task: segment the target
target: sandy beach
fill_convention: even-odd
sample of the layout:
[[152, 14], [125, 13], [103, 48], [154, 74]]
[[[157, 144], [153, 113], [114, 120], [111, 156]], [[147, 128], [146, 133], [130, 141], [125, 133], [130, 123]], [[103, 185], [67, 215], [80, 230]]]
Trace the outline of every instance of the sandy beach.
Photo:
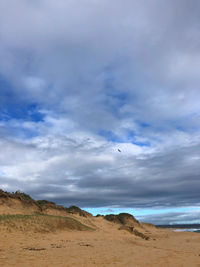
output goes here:
[[[139, 266], [143, 267], [152, 266], [172, 266], [176, 267], [181, 266], [200, 266], [200, 252], [199, 247], [200, 239], [200, 235], [196, 233], [174, 232], [167, 230], [160, 230], [144, 224], [140, 230], [149, 237], [148, 241], [142, 238], [134, 235], [125, 230], [119, 230], [119, 226], [115, 223], [109, 222], [101, 217], [97, 218], [93, 217], [88, 222], [96, 227], [94, 231], [77, 231], [73, 230], [57, 231], [53, 233], [38, 233], [31, 231], [11, 231], [1, 230], [0, 253], [0, 258], [1, 266], [32, 266], [36, 267], [41, 266], [94, 266]], [[74, 216], [83, 221], [88, 220], [79, 216]]]
[[0, 0], [0, 267], [91, 267], [200, 267], [200, 0]]

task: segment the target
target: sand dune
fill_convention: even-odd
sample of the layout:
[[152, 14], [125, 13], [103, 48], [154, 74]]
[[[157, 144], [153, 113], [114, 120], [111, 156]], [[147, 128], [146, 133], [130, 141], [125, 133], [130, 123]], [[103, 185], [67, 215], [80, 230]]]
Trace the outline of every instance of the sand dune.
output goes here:
[[6, 215], [6, 210], [10, 213], [12, 209], [11, 200], [7, 198], [9, 208], [6, 208], [6, 199], [1, 197], [1, 201], [0, 230], [1, 237], [0, 242], [0, 266], [69, 266], [145, 266], [143, 267], [152, 266], [172, 266], [176, 267], [181, 266], [200, 266], [200, 251], [199, 247], [200, 239], [200, 235], [196, 233], [172, 232], [168, 230], [161, 230], [149, 224], [140, 223], [134, 219], [131, 215], [123, 214], [118, 217], [111, 216], [108, 221], [103, 216], [94, 217], [89, 214], [80, 212], [80, 210], [73, 209], [69, 212], [63, 211], [62, 216], [57, 216], [56, 207], [48, 208], [51, 215], [41, 213], [35, 213], [35, 209], [29, 209], [29, 214], [25, 216], [23, 208], [20, 213], [21, 207], [25, 205], [22, 200], [14, 201], [17, 215]]

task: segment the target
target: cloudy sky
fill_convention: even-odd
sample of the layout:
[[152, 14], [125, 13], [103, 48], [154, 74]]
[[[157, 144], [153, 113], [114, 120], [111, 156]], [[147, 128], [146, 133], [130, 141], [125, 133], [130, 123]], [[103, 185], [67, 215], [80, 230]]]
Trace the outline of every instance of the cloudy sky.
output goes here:
[[124, 211], [132, 213], [141, 220], [158, 223], [200, 222], [200, 40], [200, 0], [108, 0], [0, 0], [0, 188], [7, 191], [22, 190], [36, 199], [47, 199], [66, 206], [74, 204], [86, 209], [94, 214]]

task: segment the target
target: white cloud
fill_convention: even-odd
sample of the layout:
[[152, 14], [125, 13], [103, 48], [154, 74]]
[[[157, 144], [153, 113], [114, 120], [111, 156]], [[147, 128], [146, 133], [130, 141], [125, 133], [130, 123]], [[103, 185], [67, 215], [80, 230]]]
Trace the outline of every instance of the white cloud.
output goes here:
[[[156, 0], [147, 1], [97, 0], [61, 1], [47, 0], [30, 1], [2, 0], [0, 4], [0, 100], [4, 117], [0, 122], [0, 130], [1, 148], [4, 153], [0, 155], [0, 162], [7, 176], [1, 174], [0, 185], [31, 192], [36, 196], [41, 195], [55, 196], [64, 203], [76, 201], [82, 205], [117, 205], [117, 198], [124, 206], [135, 205], [174, 205], [174, 203], [195, 203], [198, 184], [199, 132], [200, 113], [199, 106], [200, 91], [199, 86], [199, 1], [194, 0], [190, 1], [179, 0], [163, 2]], [[36, 118], [35, 111], [41, 115], [42, 119]], [[29, 109], [31, 105], [35, 107], [34, 111]], [[17, 113], [21, 108], [23, 116]]]

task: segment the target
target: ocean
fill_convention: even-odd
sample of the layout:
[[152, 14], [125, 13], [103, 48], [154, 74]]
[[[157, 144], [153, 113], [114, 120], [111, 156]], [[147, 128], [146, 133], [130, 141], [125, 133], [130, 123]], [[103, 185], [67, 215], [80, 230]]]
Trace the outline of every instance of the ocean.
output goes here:
[[182, 228], [184, 229], [170, 229], [171, 231], [180, 232], [191, 232], [200, 233], [200, 228], [184, 228], [186, 229]]

